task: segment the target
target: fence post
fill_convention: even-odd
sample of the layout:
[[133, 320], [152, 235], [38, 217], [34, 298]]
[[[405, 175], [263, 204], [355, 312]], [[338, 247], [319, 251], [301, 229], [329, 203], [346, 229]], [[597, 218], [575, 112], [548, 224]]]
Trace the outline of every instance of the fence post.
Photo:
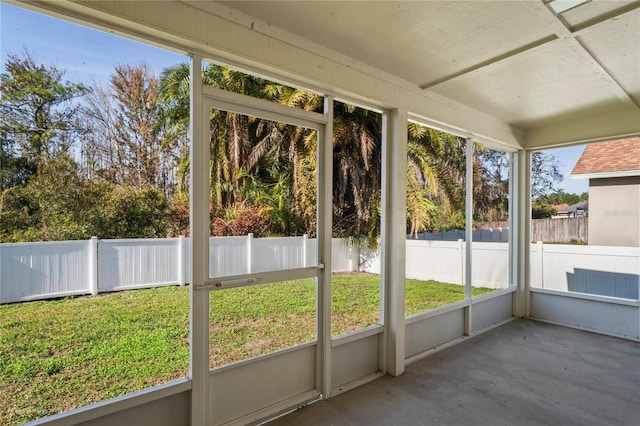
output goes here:
[[355, 238], [350, 237], [349, 241], [350, 247], [350, 268], [351, 272], [359, 272], [360, 264], [360, 246], [354, 243]]
[[254, 234], [250, 232], [247, 236], [247, 273], [251, 273], [253, 271], [252, 270], [253, 238]]
[[97, 237], [93, 236], [89, 241], [88, 250], [88, 277], [89, 289], [90, 293], [94, 296], [98, 294], [99, 290], [98, 289], [98, 242]]
[[307, 250], [308, 234], [303, 234], [302, 239], [302, 267], [306, 267], [307, 265]]
[[537, 241], [536, 244], [538, 255], [538, 261], [536, 266], [538, 267], [540, 284], [540, 288], [544, 288], [544, 271], [543, 267], [544, 263], [543, 248], [543, 242], [541, 241]]
[[458, 239], [459, 246], [458, 248], [460, 256], [460, 273], [459, 284], [464, 285], [465, 285], [465, 249], [464, 240], [462, 239]]
[[185, 246], [185, 238], [181, 234], [178, 238], [178, 246], [177, 261], [178, 263], [177, 268], [178, 282], [179, 286], [184, 286], [186, 282], [184, 270], [184, 266]]

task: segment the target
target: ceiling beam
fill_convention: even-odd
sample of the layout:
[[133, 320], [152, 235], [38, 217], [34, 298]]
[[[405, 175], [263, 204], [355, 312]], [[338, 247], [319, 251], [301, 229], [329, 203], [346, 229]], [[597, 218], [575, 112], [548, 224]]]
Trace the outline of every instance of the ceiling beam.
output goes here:
[[558, 36], [554, 35], [551, 35], [504, 53], [454, 73], [435, 80], [433, 80], [420, 86], [421, 89], [426, 90], [438, 85], [462, 76], [499, 63], [525, 52], [528, 52], [540, 47], [547, 45], [552, 42], [558, 40]]
[[611, 113], [598, 115], [573, 121], [564, 121], [555, 125], [526, 131], [523, 146], [527, 149], [534, 149], [565, 146], [593, 142], [597, 142], [625, 138], [640, 135], [640, 110], [634, 109], [622, 113], [618, 111]]

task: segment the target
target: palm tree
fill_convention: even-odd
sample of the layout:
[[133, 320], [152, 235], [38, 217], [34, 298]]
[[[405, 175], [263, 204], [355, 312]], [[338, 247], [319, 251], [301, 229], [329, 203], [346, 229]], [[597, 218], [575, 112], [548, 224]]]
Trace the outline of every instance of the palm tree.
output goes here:
[[[212, 205], [217, 211], [247, 205], [260, 206], [262, 212], [270, 217], [280, 233], [315, 232], [317, 149], [317, 135], [314, 130], [258, 119], [224, 111], [212, 111], [210, 116], [211, 188]], [[375, 245], [380, 234], [381, 170], [382, 155], [381, 144], [382, 121], [380, 114], [340, 102], [334, 104], [333, 162], [333, 235], [363, 237]], [[458, 137], [413, 123], [408, 123], [408, 160], [407, 205], [409, 230], [411, 234], [434, 228], [460, 225], [447, 223], [449, 217], [464, 217], [465, 166], [465, 141]], [[323, 98], [310, 92], [281, 85], [211, 64], [203, 72], [204, 84], [306, 110], [322, 112]], [[185, 63], [163, 71], [160, 84], [161, 95], [167, 110], [166, 116], [175, 134], [187, 134], [189, 97], [189, 68]], [[188, 152], [180, 170], [184, 177], [188, 171]]]
[[407, 205], [408, 221], [410, 225], [410, 234], [417, 236], [418, 232], [432, 229], [437, 226], [442, 226], [442, 218], [458, 210], [464, 211], [465, 165], [465, 157], [464, 140], [450, 134], [411, 122], [408, 125], [408, 166]]
[[[272, 140], [278, 136], [272, 132], [273, 126], [265, 125], [265, 121], [239, 114], [213, 109], [210, 113], [210, 164], [211, 174], [210, 178], [211, 200], [214, 210], [233, 208], [237, 202], [241, 202], [240, 188], [246, 175], [240, 174], [241, 169], [251, 170], [265, 153], [264, 144], [260, 144], [257, 138], [263, 133], [263, 141]], [[189, 64], [183, 63], [164, 70], [161, 75], [160, 96], [165, 106], [167, 120], [173, 130], [172, 135], [182, 135], [188, 133], [189, 111]], [[203, 70], [203, 84], [222, 89], [255, 97], [272, 98], [271, 94], [266, 88], [268, 82], [241, 72], [212, 64]], [[188, 152], [181, 163], [180, 171], [184, 182], [188, 173]]]

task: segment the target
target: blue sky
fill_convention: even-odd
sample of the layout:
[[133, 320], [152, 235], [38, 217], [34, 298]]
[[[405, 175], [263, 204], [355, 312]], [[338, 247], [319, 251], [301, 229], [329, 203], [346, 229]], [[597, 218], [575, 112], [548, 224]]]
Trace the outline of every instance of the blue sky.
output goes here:
[[[0, 56], [4, 73], [4, 65], [9, 54], [21, 54], [26, 48], [36, 60], [47, 65], [55, 65], [66, 71], [65, 78], [74, 82], [80, 82], [90, 85], [94, 83], [102, 84], [107, 83], [115, 65], [147, 63], [158, 75], [164, 68], [189, 60], [186, 56], [100, 31], [48, 16], [4, 3], [0, 3]], [[585, 146], [549, 150], [560, 162], [565, 181], [559, 186], [567, 193], [581, 193], [588, 191], [588, 183], [586, 179], [571, 179], [570, 174]]]
[[564, 177], [564, 181], [559, 185], [566, 193], [570, 193], [581, 194], [588, 191], [588, 179], [575, 179], [571, 178], [571, 172], [576, 163], [584, 150], [585, 146], [585, 145], [553, 149], [542, 151], [556, 157], [561, 165], [560, 169]]
[[135, 64], [146, 63], [158, 74], [165, 68], [189, 60], [186, 56], [79, 25], [4, 3], [0, 3], [0, 45], [2, 70], [9, 54], [21, 55], [24, 49], [28, 50], [35, 60], [48, 65], [55, 65], [66, 71], [65, 78], [70, 81], [81, 82], [86, 84], [107, 82], [115, 66], [119, 64]]

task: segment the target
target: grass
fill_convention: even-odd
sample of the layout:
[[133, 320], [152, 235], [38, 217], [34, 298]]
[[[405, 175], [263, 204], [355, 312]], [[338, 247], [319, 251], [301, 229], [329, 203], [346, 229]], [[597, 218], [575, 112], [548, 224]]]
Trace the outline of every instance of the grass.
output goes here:
[[[12, 425], [64, 411], [187, 376], [189, 359], [189, 287], [163, 287], [107, 294], [94, 297], [80, 297], [0, 306], [0, 398], [3, 402], [0, 409], [0, 425]], [[210, 295], [210, 367], [216, 367], [315, 339], [315, 285], [313, 280], [299, 280], [214, 292]], [[332, 335], [338, 335], [379, 323], [379, 280], [377, 276], [365, 274], [342, 274], [334, 276], [332, 286]], [[462, 300], [465, 294], [462, 286], [428, 281], [406, 280], [407, 315]], [[492, 291], [488, 289], [474, 289], [474, 295]]]

